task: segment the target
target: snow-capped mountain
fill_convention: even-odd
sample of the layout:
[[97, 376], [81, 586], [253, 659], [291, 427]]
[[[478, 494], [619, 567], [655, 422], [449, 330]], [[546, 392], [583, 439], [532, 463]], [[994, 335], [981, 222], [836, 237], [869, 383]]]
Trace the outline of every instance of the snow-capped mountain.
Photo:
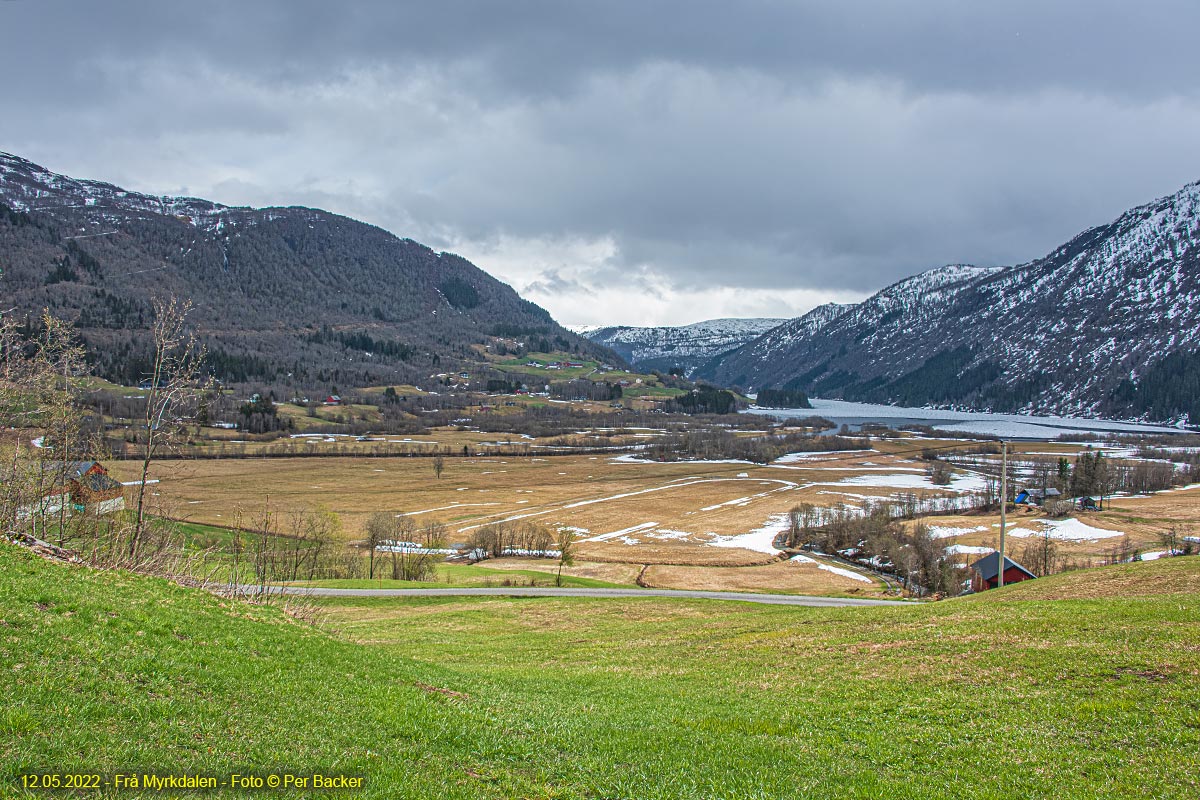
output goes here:
[[785, 321], [773, 328], [767, 333], [747, 342], [737, 349], [718, 354], [696, 370], [697, 374], [703, 376], [718, 370], [723, 362], [740, 363], [752, 363], [756, 361], [767, 361], [777, 354], [784, 351], [793, 343], [816, 334], [854, 306], [850, 304], [829, 303], [814, 308], [800, 317]]
[[98, 213], [108, 208], [121, 213], [138, 212], [176, 217], [202, 228], [215, 228], [220, 225], [222, 215], [244, 215], [257, 211], [248, 207], [231, 207], [198, 198], [148, 195], [123, 189], [108, 183], [74, 178], [52, 172], [32, 162], [11, 154], [0, 152], [0, 183], [5, 204], [18, 211], [60, 211], [66, 209], [90, 209]]
[[758, 340], [705, 366], [697, 375], [746, 387], [791, 386], [816, 395], [908, 404], [963, 405], [984, 409], [1084, 414], [1105, 413], [1167, 421], [1187, 418], [1200, 423], [1200, 259], [1200, 182], [1169, 196], [1130, 210], [1111, 223], [1085, 231], [1041, 259], [1009, 268], [942, 267], [896, 283], [813, 331], [803, 330], [796, 319], [771, 331]]
[[688, 374], [713, 357], [739, 347], [787, 320], [782, 319], [760, 318], [739, 319], [730, 318], [704, 321], [683, 326], [637, 327], [622, 326], [597, 328], [580, 331], [584, 336], [595, 342], [611, 348], [638, 368], [666, 370], [679, 366]]

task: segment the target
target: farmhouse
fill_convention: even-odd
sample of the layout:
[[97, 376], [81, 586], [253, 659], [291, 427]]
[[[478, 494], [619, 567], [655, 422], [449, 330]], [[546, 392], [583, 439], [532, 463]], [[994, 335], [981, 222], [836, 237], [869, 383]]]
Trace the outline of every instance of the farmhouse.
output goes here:
[[82, 510], [97, 514], [110, 513], [124, 509], [125, 505], [123, 489], [122, 485], [103, 472], [87, 474], [72, 482], [71, 494], [75, 510]]
[[[999, 553], [994, 551], [990, 554], [971, 564], [972, 578], [971, 582], [973, 591], [982, 591], [998, 587], [998, 577]], [[1034, 574], [1009, 558], [1005, 557], [1004, 581], [1005, 585], [1036, 578]]]
[[324, 405], [336, 406], [341, 405], [342, 401], [339, 395], [331, 394], [324, 401]]
[[106, 468], [97, 461], [78, 461], [74, 462], [45, 462], [45, 469], [52, 482], [39, 501], [18, 510], [18, 516], [22, 518], [59, 512], [70, 503], [69, 510], [99, 514], [104, 514], [125, 509], [123, 486], [109, 476]]
[[1018, 504], [1023, 504], [1043, 506], [1047, 500], [1051, 500], [1059, 498], [1062, 495], [1058, 489], [1052, 487], [1044, 489], [1024, 489], [1015, 496], [1014, 502]]

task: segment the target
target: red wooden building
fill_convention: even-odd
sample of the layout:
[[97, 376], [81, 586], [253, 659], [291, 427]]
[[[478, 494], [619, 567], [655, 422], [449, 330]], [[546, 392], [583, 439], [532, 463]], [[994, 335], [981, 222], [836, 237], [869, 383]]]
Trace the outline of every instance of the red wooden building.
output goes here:
[[[998, 587], [999, 553], [994, 551], [971, 565], [972, 575], [971, 583], [972, 590], [977, 592]], [[1037, 578], [1033, 573], [1009, 558], [1005, 557], [1004, 581], [1005, 585]]]

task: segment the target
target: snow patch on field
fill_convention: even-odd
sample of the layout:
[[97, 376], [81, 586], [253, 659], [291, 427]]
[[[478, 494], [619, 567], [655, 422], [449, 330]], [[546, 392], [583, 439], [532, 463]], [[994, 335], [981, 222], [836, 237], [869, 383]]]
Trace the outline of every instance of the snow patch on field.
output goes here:
[[[866, 466], [855, 464], [840, 466], [816, 466], [792, 464], [781, 464], [777, 461], [765, 466], [779, 469], [836, 472], [886, 472], [890, 473], [901, 472], [924, 473], [925, 469], [894, 466]], [[911, 463], [909, 460], [903, 463]]]
[[833, 457], [855, 455], [870, 452], [865, 450], [830, 450], [828, 451], [817, 451], [799, 452], [786, 454], [775, 460], [773, 464], [783, 464], [794, 463], [811, 459], [820, 459], [824, 460]]
[[781, 533], [789, 528], [789, 514], [785, 512], [771, 516], [763, 526], [743, 534], [731, 536], [714, 535], [714, 539], [709, 544], [716, 547], [739, 548], [775, 555], [780, 552], [774, 545], [774, 539]]
[[693, 535], [690, 532], [667, 529], [657, 529], [644, 534], [649, 538], [659, 540], [684, 540], [689, 538]]
[[741, 464], [753, 466], [759, 466], [747, 460], [733, 459], [695, 460], [682, 459], [675, 461], [661, 461], [648, 459], [638, 454], [632, 453], [610, 458], [611, 463], [661, 464]]
[[469, 507], [492, 506], [501, 504], [497, 502], [484, 502], [482, 503], [456, 503], [449, 505], [440, 507], [396, 514], [397, 517], [406, 516], [414, 516], [438, 511]]
[[1184, 551], [1178, 549], [1171, 551], [1166, 550], [1158, 551], [1153, 551], [1141, 554], [1140, 559], [1144, 561], [1158, 560], [1160, 558], [1168, 556], [1182, 555]]
[[1067, 541], [1089, 541], [1124, 536], [1122, 532], [1093, 527], [1073, 518], [1061, 520], [1037, 520], [1033, 522], [1042, 526], [1043, 531], [1034, 531], [1018, 528], [1008, 532], [1018, 538], [1028, 538], [1036, 536], [1047, 535], [1053, 539]]
[[789, 562], [796, 563], [811, 563], [816, 565], [820, 569], [840, 576], [867, 583], [874, 583], [874, 581], [867, 577], [851, 570], [826, 564], [806, 556], [798, 554], [789, 559]]
[[816, 493], [822, 495], [846, 497], [858, 500], [878, 501], [882, 499], [887, 499], [892, 498], [892, 495], [887, 495], [885, 498], [878, 495], [869, 495], [847, 492], [821, 490]]
[[700, 510], [705, 511], [711, 511], [726, 506], [742, 506], [748, 504], [752, 498], [747, 496], [704, 507]]
[[853, 486], [887, 488], [942, 490], [962, 493], [984, 490], [987, 485], [982, 476], [972, 475], [954, 475], [950, 486], [937, 486], [925, 474], [884, 474], [882, 475], [861, 475], [848, 477], [836, 482], [818, 484], [825, 486]]
[[928, 531], [931, 537], [937, 539], [954, 537], [988, 530], [987, 526], [979, 526], [967, 528], [963, 528], [946, 526], [929, 526]]
[[961, 545], [956, 545], [945, 546], [944, 552], [949, 555], [955, 555], [959, 554], [968, 555], [981, 555], [993, 552], [993, 548], [988, 547]]
[[660, 523], [654, 522], [645, 522], [628, 528], [588, 538], [581, 541], [588, 542], [605, 541], [616, 538], [622, 537], [635, 532], [648, 530], [656, 527]]

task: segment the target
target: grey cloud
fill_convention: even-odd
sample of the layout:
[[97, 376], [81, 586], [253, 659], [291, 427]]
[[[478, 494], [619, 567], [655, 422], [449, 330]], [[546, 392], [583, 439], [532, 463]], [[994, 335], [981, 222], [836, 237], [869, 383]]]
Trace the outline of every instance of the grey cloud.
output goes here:
[[1069, 86], [1092, 91], [1122, 91], [1156, 95], [1196, 93], [1193, 74], [1179, 68], [1181, 55], [1192, 51], [1197, 9], [1190, 0], [1059, 2], [1013, 0], [1003, 3], [965, 3], [954, 0], [899, 3], [882, 0], [833, 3], [750, 0], [736, 4], [686, 0], [655, 2], [563, 3], [556, 0], [508, 3], [445, 1], [440, 3], [268, 1], [217, 0], [184, 6], [147, 0], [82, 3], [59, 0], [15, 0], [0, 9], [6, 19], [7, 63], [72, 72], [67, 53], [84, 60], [97, 55], [134, 59], [199, 55], [278, 81], [307, 81], [312, 75], [384, 60], [399, 64], [436, 60], [479, 60], [490, 64], [498, 79], [520, 91], [541, 91], [598, 71], [619, 71], [631, 64], [666, 61], [725, 69], [747, 68], [794, 76], [837, 74], [864, 77], [892, 77], [928, 88], [1005, 90]]
[[186, 191], [233, 203], [314, 205], [345, 213], [442, 248], [457, 242], [613, 240], [613, 254], [569, 269], [532, 267], [512, 278], [544, 295], [577, 291], [578, 284], [623, 281], [636, 293], [660, 280], [685, 290], [716, 286], [868, 292], [905, 275], [946, 262], [1011, 263], [1037, 257], [1078, 231], [1200, 177], [1200, 93], [1193, 36], [1200, 10], [1193, 2], [1128, 2], [874, 3], [418, 3], [214, 2], [184, 6], [155, 2], [17, 2], [0, 3], [0, 69], [19, 77], [0, 86], [0, 145], [54, 169], [152, 191]]
[[576, 279], [564, 276], [558, 271], [549, 270], [541, 272], [537, 279], [528, 283], [522, 288], [523, 292], [546, 294], [557, 294], [587, 291], [588, 287]]

